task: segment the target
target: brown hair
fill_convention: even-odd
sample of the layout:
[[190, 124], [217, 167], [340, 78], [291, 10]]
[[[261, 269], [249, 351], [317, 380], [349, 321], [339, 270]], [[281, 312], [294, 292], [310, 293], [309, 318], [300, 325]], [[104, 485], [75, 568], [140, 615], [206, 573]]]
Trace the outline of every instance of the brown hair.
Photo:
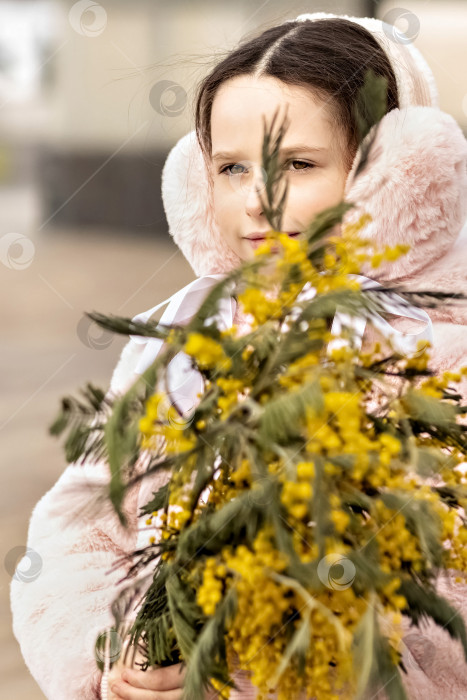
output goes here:
[[294, 85], [311, 89], [316, 96], [329, 103], [329, 113], [339, 133], [346, 134], [346, 169], [350, 169], [359, 145], [359, 133], [354, 114], [354, 107], [359, 89], [363, 86], [366, 72], [371, 68], [376, 75], [387, 78], [387, 112], [399, 106], [396, 78], [389, 59], [377, 40], [368, 30], [354, 22], [343, 18], [333, 18], [310, 21], [288, 21], [264, 30], [258, 35], [243, 41], [221, 61], [212, 70], [199, 84], [195, 101], [195, 127], [197, 138], [206, 162], [210, 161], [212, 145], [211, 138], [211, 116], [213, 101], [220, 86], [227, 80], [242, 75], [271, 76], [288, 85]]

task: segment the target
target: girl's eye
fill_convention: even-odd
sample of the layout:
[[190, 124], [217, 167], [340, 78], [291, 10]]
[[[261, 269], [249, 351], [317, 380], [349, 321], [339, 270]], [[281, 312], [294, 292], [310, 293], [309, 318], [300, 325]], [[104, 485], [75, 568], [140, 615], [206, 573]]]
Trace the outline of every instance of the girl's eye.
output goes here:
[[[236, 163], [227, 165], [222, 168], [220, 172], [221, 174], [225, 172], [229, 176], [243, 174], [245, 171], [244, 166], [240, 163]], [[286, 162], [289, 163], [298, 163], [307, 167], [303, 168], [303, 167], [297, 169], [293, 169], [294, 172], [305, 172], [310, 169], [316, 167], [315, 164], [306, 162], [306, 161], [296, 159], [292, 159]], [[233, 172], [229, 169], [234, 168], [238, 168], [237, 167], [244, 168], [243, 172]]]
[[309, 163], [305, 161], [296, 159], [294, 159], [287, 162], [292, 163], [299, 163], [299, 164], [307, 166], [307, 168], [300, 168], [297, 170], [294, 169], [295, 172], [303, 171], [312, 168], [316, 166], [312, 163]]
[[222, 173], [226, 172], [229, 176], [241, 174], [243, 173], [236, 172], [232, 173], [230, 169], [230, 168], [234, 168], [238, 167], [245, 168], [239, 163], [234, 163], [236, 164], [232, 164], [228, 165], [221, 169], [220, 173]]

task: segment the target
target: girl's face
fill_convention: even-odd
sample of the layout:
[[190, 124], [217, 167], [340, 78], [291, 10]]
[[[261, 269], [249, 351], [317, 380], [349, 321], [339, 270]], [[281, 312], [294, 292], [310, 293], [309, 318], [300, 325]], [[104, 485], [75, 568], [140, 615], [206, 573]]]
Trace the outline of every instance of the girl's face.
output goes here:
[[329, 104], [314, 97], [310, 91], [300, 87], [287, 85], [272, 77], [253, 78], [249, 76], [238, 76], [223, 83], [213, 101], [211, 120], [212, 153], [210, 165], [213, 181], [213, 203], [216, 222], [226, 242], [242, 260], [252, 260], [255, 248], [263, 241], [251, 242], [251, 234], [265, 233], [271, 229], [262, 209], [257, 190], [259, 188], [262, 198], [266, 201], [265, 183], [262, 176], [261, 159], [263, 132], [263, 114], [269, 129], [275, 110], [279, 110], [275, 124], [275, 131], [281, 123], [287, 109], [288, 126], [281, 144], [282, 151], [280, 160], [288, 182], [288, 194], [283, 210], [281, 230], [290, 234], [302, 232], [318, 212], [343, 200], [346, 179], [348, 172], [345, 167], [344, 136], [331, 125], [329, 114]]

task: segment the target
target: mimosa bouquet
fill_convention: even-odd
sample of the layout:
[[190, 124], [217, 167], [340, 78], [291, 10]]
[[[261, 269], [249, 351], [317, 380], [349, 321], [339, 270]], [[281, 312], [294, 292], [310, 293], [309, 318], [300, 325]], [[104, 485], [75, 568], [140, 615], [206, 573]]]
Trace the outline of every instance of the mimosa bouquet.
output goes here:
[[[209, 687], [227, 699], [237, 670], [248, 671], [261, 699], [275, 691], [279, 700], [365, 697], [383, 687], [389, 699], [405, 698], [401, 645], [403, 616], [415, 625], [428, 616], [462, 644], [467, 659], [467, 634], [461, 614], [435, 590], [436, 579], [452, 569], [464, 582], [467, 571], [466, 476], [467, 427], [461, 422], [467, 411], [455, 386], [467, 369], [438, 376], [429, 368], [429, 343], [406, 355], [395, 349], [386, 337], [364, 352], [356, 318], [370, 324], [385, 313], [387, 300], [395, 298], [396, 287], [362, 284], [361, 265], [397, 259], [408, 247], [375, 250], [363, 234], [368, 215], [334, 233], [351, 204], [344, 202], [319, 214], [298, 240], [281, 231], [280, 214], [287, 188], [278, 174], [278, 154], [284, 127], [274, 136], [272, 125], [263, 138], [263, 166], [267, 174], [265, 212], [271, 227], [270, 240], [258, 248], [254, 257], [213, 286], [191, 321], [184, 325], [145, 323], [93, 313], [87, 315], [100, 325], [115, 332], [165, 340], [162, 353], [124, 395], [111, 399], [89, 383], [84, 391], [85, 401], [67, 398], [51, 430], [56, 435], [68, 430], [66, 447], [69, 460], [106, 456], [112, 476], [107, 493], [124, 523], [121, 505], [128, 487], [163, 469], [168, 477], [142, 510], [154, 532], [144, 548], [131, 553], [127, 590], [114, 604], [114, 633], [131, 640], [126, 649], [144, 649], [145, 668], [186, 662], [185, 700], [201, 700]], [[165, 384], [167, 365], [181, 351], [188, 356], [204, 387], [190, 411], [181, 410]], [[218, 303], [227, 294], [233, 294], [251, 321], [251, 331], [240, 337], [235, 326], [221, 330], [215, 320]], [[433, 306], [453, 295], [396, 289], [401, 308], [415, 302]], [[141, 590], [141, 571], [148, 581], [135, 619], [128, 627], [127, 614]], [[136, 474], [136, 463], [146, 460], [144, 472]], [[340, 317], [339, 333], [332, 321]]]

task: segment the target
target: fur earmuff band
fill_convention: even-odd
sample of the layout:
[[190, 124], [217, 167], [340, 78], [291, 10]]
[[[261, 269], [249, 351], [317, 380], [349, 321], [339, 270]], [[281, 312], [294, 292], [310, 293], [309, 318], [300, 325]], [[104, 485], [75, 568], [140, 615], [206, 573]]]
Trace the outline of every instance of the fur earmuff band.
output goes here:
[[396, 78], [397, 83], [400, 108], [417, 105], [439, 107], [439, 96], [434, 76], [428, 64], [420, 51], [414, 45], [412, 40], [401, 32], [394, 26], [376, 18], [370, 17], [359, 17], [320, 12], [301, 14], [294, 19], [286, 20], [291, 22], [302, 21], [317, 21], [325, 19], [344, 19], [356, 23], [370, 32], [384, 50], [389, 59]]

